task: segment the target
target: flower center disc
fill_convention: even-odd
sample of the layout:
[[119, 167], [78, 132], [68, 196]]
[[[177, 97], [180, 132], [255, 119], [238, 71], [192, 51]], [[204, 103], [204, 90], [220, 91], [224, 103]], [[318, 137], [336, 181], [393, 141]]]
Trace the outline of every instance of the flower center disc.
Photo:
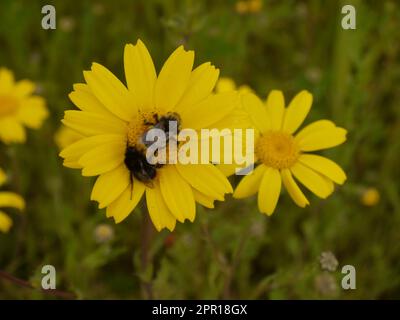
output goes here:
[[256, 154], [258, 159], [267, 166], [277, 169], [283, 169], [290, 168], [297, 160], [299, 156], [299, 149], [295, 142], [293, 136], [287, 133], [276, 131], [271, 131], [263, 134], [258, 140], [256, 146]]
[[12, 97], [6, 96], [0, 96], [0, 117], [4, 117], [6, 116], [13, 115], [17, 110], [18, 103], [17, 100]]
[[139, 147], [140, 143], [140, 139], [147, 129], [154, 123], [156, 114], [152, 112], [143, 112], [141, 113], [140, 113], [139, 117], [130, 122], [128, 126], [127, 138], [128, 146], [133, 147]]

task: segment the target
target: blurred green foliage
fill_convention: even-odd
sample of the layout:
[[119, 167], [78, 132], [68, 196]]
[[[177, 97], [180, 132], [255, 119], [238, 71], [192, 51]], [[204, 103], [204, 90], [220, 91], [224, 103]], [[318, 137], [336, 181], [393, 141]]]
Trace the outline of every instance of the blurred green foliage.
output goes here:
[[[400, 201], [399, 197], [400, 111], [400, 3], [396, 1], [323, 1], [265, 0], [259, 13], [240, 14], [235, 11], [235, 1], [127, 1], [39, 1], [1, 0], [0, 5], [0, 65], [12, 69], [17, 79], [30, 78], [39, 84], [39, 91], [47, 100], [51, 115], [42, 130], [30, 131], [26, 145], [0, 146], [0, 164], [10, 175], [10, 183], [6, 187], [23, 195], [28, 203], [25, 214], [12, 214], [15, 225], [9, 234], [0, 234], [0, 269], [39, 285], [42, 265], [51, 264], [56, 267], [58, 289], [74, 293], [79, 298], [230, 298], [281, 299], [338, 298], [343, 299], [400, 298]], [[240, 202], [229, 197], [212, 211], [198, 208], [195, 223], [178, 224], [173, 235], [166, 231], [157, 234], [148, 223], [146, 208], [139, 208], [123, 223], [115, 225], [89, 199], [92, 180], [81, 177], [79, 171], [63, 168], [53, 138], [65, 110], [73, 107], [67, 96], [74, 83], [83, 81], [82, 73], [94, 61], [104, 64], [123, 80], [123, 48], [126, 43], [135, 43], [139, 37], [146, 43], [158, 68], [180, 42], [196, 52], [196, 65], [209, 60], [220, 68], [222, 76], [232, 77], [238, 84], [249, 84], [263, 98], [270, 89], [282, 89], [288, 99], [303, 88], [314, 93], [314, 106], [306, 122], [327, 117], [349, 130], [347, 143], [326, 153], [346, 169], [348, 182], [325, 201], [308, 194], [312, 205], [305, 209], [298, 208], [284, 193], [271, 219], [258, 212], [255, 197]], [[0, 298], [53, 298], [38, 291], [19, 287], [0, 278]], [[357, 30], [342, 30], [341, 25], [341, 6], [353, 3], [357, 11]], [[41, 6], [51, 3], [57, 9], [57, 30], [41, 29]], [[353, 264], [357, 271], [357, 290], [341, 290], [341, 266]], [[339, 262], [338, 270], [328, 275], [319, 269], [319, 255], [326, 250], [333, 251]], [[361, 191], [370, 186], [376, 187], [381, 192], [381, 201], [375, 207], [365, 207], [360, 202]], [[94, 236], [95, 226], [105, 222], [114, 228], [115, 238], [100, 245]]]

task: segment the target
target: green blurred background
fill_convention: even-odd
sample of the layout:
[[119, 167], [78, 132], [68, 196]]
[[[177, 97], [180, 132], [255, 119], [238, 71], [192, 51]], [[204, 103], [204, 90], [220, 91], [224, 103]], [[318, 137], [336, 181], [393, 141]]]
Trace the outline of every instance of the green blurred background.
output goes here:
[[[27, 144], [8, 146], [0, 143], [0, 166], [10, 174], [10, 183], [5, 187], [23, 195], [27, 203], [26, 213], [9, 212], [15, 223], [9, 234], [0, 234], [0, 269], [38, 286], [41, 280], [41, 267], [46, 264], [55, 265], [57, 272], [57, 289], [75, 294], [78, 298], [123, 299], [151, 298], [330, 299], [383, 299], [400, 298], [400, 201], [399, 197], [400, 111], [400, 3], [396, 1], [293, 1], [261, 1], [261, 8], [244, 12], [243, 5], [232, 1], [34, 1], [0, 0], [0, 65], [13, 70], [17, 79], [28, 78], [38, 83], [39, 93], [46, 98], [51, 115], [40, 130], [29, 131]], [[79, 171], [62, 167], [54, 137], [64, 111], [73, 107], [67, 96], [74, 83], [83, 81], [82, 72], [95, 61], [105, 65], [123, 80], [123, 48], [126, 43], [135, 43], [139, 37], [146, 43], [158, 68], [180, 42], [196, 52], [196, 64], [211, 60], [221, 71], [221, 75], [232, 78], [238, 85], [248, 84], [264, 99], [270, 89], [282, 89], [288, 99], [304, 88], [314, 93], [314, 106], [306, 122], [321, 118], [330, 118], [349, 131], [347, 143], [324, 154], [341, 164], [348, 175], [348, 181], [326, 200], [320, 200], [308, 193], [312, 205], [305, 209], [297, 208], [286, 193], [282, 195], [272, 218], [258, 213], [255, 197], [240, 202], [229, 196], [212, 211], [198, 207], [195, 223], [178, 224], [173, 235], [166, 231], [158, 233], [149, 227], [145, 207], [139, 208], [121, 224], [115, 225], [89, 199], [93, 180], [81, 177]], [[24, 288], [0, 278], [0, 299], [18, 298], [52, 299], [57, 297], [42, 294], [39, 290]], [[41, 6], [52, 3], [57, 9], [57, 30], [41, 29]], [[357, 290], [341, 289], [341, 267], [348, 264], [354, 265], [357, 273]], [[342, 5], [354, 4], [357, 11], [357, 30], [341, 29]], [[321, 270], [319, 258], [323, 251], [331, 251], [340, 264], [335, 272]], [[363, 205], [362, 196], [368, 187], [376, 188], [380, 194], [380, 201], [369, 206]], [[95, 235], [96, 227], [105, 223], [113, 229], [114, 238], [101, 242]]]

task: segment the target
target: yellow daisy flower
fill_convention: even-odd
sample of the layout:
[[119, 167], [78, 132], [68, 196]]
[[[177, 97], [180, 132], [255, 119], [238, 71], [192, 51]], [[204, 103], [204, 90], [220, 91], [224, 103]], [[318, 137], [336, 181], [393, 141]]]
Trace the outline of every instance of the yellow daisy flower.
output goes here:
[[263, 6], [263, 4], [262, 0], [250, 0], [248, 6], [248, 10], [253, 13], [255, 13], [260, 12]]
[[0, 68], [0, 140], [8, 144], [16, 142], [21, 143], [26, 141], [26, 135], [24, 126], [37, 130], [48, 115], [48, 112], [43, 98], [32, 94], [35, 89], [35, 84], [28, 80], [23, 80], [15, 82], [12, 72], [4, 68]]
[[241, 14], [252, 13], [256, 13], [261, 11], [263, 4], [262, 0], [244, 0], [240, 1], [237, 1], [235, 7], [237, 13]]
[[362, 192], [361, 198], [361, 202], [363, 205], [371, 207], [376, 205], [379, 203], [380, 199], [380, 195], [379, 190], [373, 187], [369, 187]]
[[308, 114], [312, 104], [312, 95], [306, 91], [302, 91], [294, 97], [286, 109], [282, 91], [273, 90], [269, 95], [265, 104], [254, 94], [242, 95], [242, 105], [248, 112], [258, 133], [255, 142], [255, 160], [260, 163], [250, 175], [244, 177], [236, 188], [233, 197], [238, 198], [245, 198], [258, 192], [258, 206], [260, 211], [269, 215], [273, 213], [277, 204], [281, 189], [282, 183], [291, 197], [298, 206], [305, 207], [309, 202], [299, 187], [295, 179], [320, 198], [327, 198], [334, 191], [334, 183], [343, 184], [346, 179], [346, 175], [336, 163], [322, 156], [310, 154], [309, 152], [330, 148], [342, 144], [346, 139], [346, 130], [337, 126], [329, 120], [319, 120], [308, 125], [298, 132], [297, 131]]
[[[23, 198], [15, 193], [9, 192], [0, 192], [0, 208], [4, 208], [9, 207], [16, 208], [22, 211], [25, 207], [25, 204]], [[10, 217], [6, 213], [0, 209], [0, 232], [5, 233], [9, 231], [12, 226], [12, 221]], [[0, 187], [6, 182], [6, 175], [0, 167]]]
[[84, 136], [77, 132], [67, 127], [63, 126], [61, 126], [57, 131], [54, 136], [54, 140], [59, 149], [61, 150], [65, 148], [71, 144], [83, 138]]
[[124, 63], [127, 87], [123, 84], [106, 68], [96, 63], [92, 65], [91, 71], [85, 71], [84, 76], [87, 84], [76, 84], [69, 98], [81, 111], [66, 111], [62, 123], [86, 137], [64, 149], [60, 154], [66, 167], [82, 168], [82, 176], [99, 176], [92, 190], [91, 199], [99, 202], [99, 208], [106, 208], [106, 217], [112, 217], [118, 223], [125, 219], [134, 209], [145, 193], [150, 216], [157, 230], [167, 228], [172, 231], [177, 221], [195, 220], [195, 201], [207, 207], [213, 207], [214, 200], [223, 200], [225, 194], [233, 191], [226, 177], [212, 164], [180, 164], [150, 165], [146, 162], [135, 163], [142, 168], [137, 169], [132, 162], [143, 156], [139, 148], [141, 138], [148, 129], [166, 119], [173, 117], [179, 124], [180, 129], [190, 128], [197, 130], [210, 127], [219, 122], [232, 111], [238, 98], [236, 92], [212, 94], [216, 82], [220, 71], [209, 63], [202, 64], [193, 70], [194, 52], [184, 50], [182, 46], [176, 49], [167, 60], [157, 76], [152, 59], [144, 43], [139, 40], [136, 45], [129, 44], [125, 46]]
[[247, 1], [237, 1], [235, 5], [235, 9], [237, 13], [242, 14], [244, 14], [248, 12], [248, 6]]

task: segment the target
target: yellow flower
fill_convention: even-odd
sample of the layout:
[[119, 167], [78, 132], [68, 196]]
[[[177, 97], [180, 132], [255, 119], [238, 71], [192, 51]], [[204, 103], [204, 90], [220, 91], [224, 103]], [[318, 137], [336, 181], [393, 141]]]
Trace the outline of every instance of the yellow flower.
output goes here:
[[[23, 198], [15, 193], [9, 192], [0, 192], [0, 208], [10, 207], [15, 208], [22, 210], [25, 208], [25, 204]], [[4, 211], [0, 210], [0, 232], [7, 233], [12, 226], [12, 220]], [[6, 175], [0, 167], [0, 186], [4, 184], [6, 180]]]
[[251, 13], [256, 13], [260, 11], [261, 11], [263, 4], [262, 0], [240, 0], [242, 1], [237, 1], [235, 6], [236, 12], [240, 14]]
[[15, 82], [12, 72], [4, 68], [0, 68], [0, 140], [6, 143], [19, 142], [17, 143], [25, 142], [26, 136], [24, 126], [34, 129], [38, 129], [44, 120], [48, 115], [44, 99], [38, 96], [32, 95], [35, 89], [35, 84], [28, 80], [23, 80]]
[[247, 1], [237, 1], [235, 7], [237, 13], [242, 14], [247, 13], [248, 11], [248, 5]]
[[275, 210], [281, 190], [282, 182], [291, 197], [298, 206], [305, 207], [309, 202], [297, 184], [296, 179], [308, 189], [319, 197], [324, 198], [328, 197], [334, 190], [334, 183], [343, 184], [346, 179], [346, 175], [336, 163], [322, 156], [310, 154], [309, 152], [330, 148], [342, 144], [346, 139], [346, 130], [339, 127], [329, 120], [319, 120], [308, 125], [298, 132], [297, 131], [306, 117], [312, 105], [312, 95], [306, 91], [302, 91], [294, 97], [286, 109], [282, 91], [273, 90], [269, 95], [265, 104], [256, 96], [252, 94], [241, 95], [243, 106], [248, 112], [258, 133], [255, 143], [255, 159], [260, 163], [250, 175], [244, 177], [237, 187], [234, 193], [234, 198], [245, 198], [258, 192], [258, 207], [261, 212], [271, 215]]
[[376, 188], [370, 187], [371, 188], [367, 188], [362, 194], [361, 199], [362, 204], [366, 206], [374, 206], [378, 204], [380, 200], [380, 194], [378, 190]]
[[55, 143], [56, 143], [60, 150], [79, 140], [83, 138], [84, 136], [77, 132], [67, 127], [63, 126], [61, 126], [57, 131], [54, 136]]
[[233, 91], [238, 89], [239, 93], [244, 93], [253, 92], [253, 91], [250, 87], [246, 85], [242, 85], [237, 88], [236, 84], [235, 83], [231, 78], [225, 77], [221, 77], [218, 81], [216, 85], [216, 92], [219, 93], [228, 92]]
[[248, 4], [248, 11], [254, 13], [260, 12], [262, 8], [263, 4], [262, 0], [250, 0]]
[[182, 46], [176, 49], [167, 60], [157, 76], [152, 59], [144, 43], [139, 40], [136, 45], [126, 44], [124, 55], [124, 64], [127, 87], [123, 84], [106, 68], [96, 63], [92, 65], [91, 71], [85, 71], [84, 76], [87, 84], [76, 84], [69, 98], [81, 111], [66, 111], [62, 123], [86, 137], [64, 149], [60, 154], [66, 167], [81, 168], [83, 176], [99, 176], [92, 190], [91, 199], [99, 202], [99, 208], [107, 208], [106, 215], [113, 218], [118, 223], [125, 219], [134, 209], [145, 193], [150, 216], [157, 230], [167, 228], [172, 231], [177, 221], [195, 220], [195, 202], [211, 208], [215, 200], [223, 200], [225, 194], [233, 191], [225, 176], [212, 164], [183, 164], [150, 165], [146, 162], [139, 161], [134, 167], [131, 161], [134, 153], [136, 162], [142, 156], [140, 142], [145, 132], [167, 116], [175, 115], [181, 129], [189, 128], [197, 130], [212, 127], [230, 114], [237, 102], [238, 97], [236, 92], [212, 94], [216, 82], [220, 71], [207, 62], [192, 70], [194, 59], [194, 51], [184, 51]]

